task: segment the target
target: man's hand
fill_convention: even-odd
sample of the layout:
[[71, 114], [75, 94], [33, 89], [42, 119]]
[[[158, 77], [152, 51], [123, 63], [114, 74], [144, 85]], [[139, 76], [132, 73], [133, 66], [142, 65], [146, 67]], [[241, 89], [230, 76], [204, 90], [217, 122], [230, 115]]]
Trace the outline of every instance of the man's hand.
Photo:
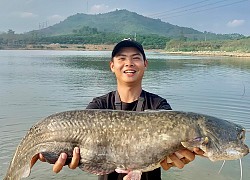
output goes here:
[[[195, 155], [203, 155], [204, 153], [201, 149], [197, 148], [195, 148], [194, 147], [193, 152], [187, 149], [180, 150], [173, 154], [167, 157], [171, 160], [171, 162], [167, 162], [167, 159], [163, 160], [161, 163], [162, 168], [165, 170], [167, 170], [174, 166], [175, 166], [180, 169], [181, 169], [187, 164], [195, 159]], [[176, 155], [179, 154], [178, 156]]]
[[[64, 166], [67, 159], [67, 154], [65, 153], [61, 153], [58, 159], [54, 165], [53, 166], [53, 171], [56, 173], [60, 172], [63, 167]], [[69, 165], [68, 165], [70, 169], [74, 169], [78, 166], [80, 158], [80, 149], [77, 147], [75, 147], [73, 151], [73, 155], [72, 160]], [[35, 164], [38, 159], [43, 162], [46, 162], [45, 158], [41, 155], [43, 154], [38, 154], [32, 158], [31, 163], [31, 167]]]

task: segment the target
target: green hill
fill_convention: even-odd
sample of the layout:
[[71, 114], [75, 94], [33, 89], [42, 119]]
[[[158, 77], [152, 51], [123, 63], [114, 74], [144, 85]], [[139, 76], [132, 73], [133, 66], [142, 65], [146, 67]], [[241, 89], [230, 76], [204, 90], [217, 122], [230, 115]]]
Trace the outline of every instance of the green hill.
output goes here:
[[[155, 19], [143, 16], [136, 13], [125, 10], [117, 10], [112, 12], [101, 14], [92, 15], [86, 14], [76, 14], [71, 16], [57, 24], [40, 30], [36, 30], [23, 34], [15, 34], [14, 30], [9, 30], [8, 32], [0, 34], [0, 49], [9, 48], [23, 48], [29, 45], [39, 47], [43, 44], [51, 44], [55, 43], [62, 44], [81, 44], [81, 48], [83, 44], [114, 44], [127, 37], [134, 38], [136, 34], [136, 40], [143, 44], [144, 47], [150, 49], [163, 49], [176, 50], [176, 46], [180, 50], [184, 51], [205, 49], [206, 50], [220, 50], [224, 49], [229, 50], [240, 49], [244, 49], [244, 51], [250, 51], [247, 47], [248, 43], [242, 40], [245, 36], [238, 34], [218, 34], [207, 32], [202, 32], [186, 27], [181, 27], [164, 22], [159, 19]], [[223, 46], [227, 43], [227, 47]]]
[[[119, 34], [127, 34], [132, 35], [136, 34], [143, 35], [155, 34], [172, 38], [179, 38], [183, 37], [187, 39], [194, 40], [204, 40], [205, 36], [207, 40], [214, 39], [230, 39], [233, 37], [230, 35], [220, 35], [212, 33], [205, 33], [189, 28], [185, 27], [181, 27], [164, 22], [159, 19], [155, 19], [143, 16], [136, 13], [125, 10], [118, 10], [107, 13], [93, 15], [87, 14], [79, 14], [73, 15], [61, 22], [52, 26], [35, 32], [42, 33], [48, 35], [59, 35], [72, 34], [76, 30], [80, 29], [84, 27], [96, 28], [100, 32], [113, 32]], [[239, 34], [235, 36], [240, 36]]]

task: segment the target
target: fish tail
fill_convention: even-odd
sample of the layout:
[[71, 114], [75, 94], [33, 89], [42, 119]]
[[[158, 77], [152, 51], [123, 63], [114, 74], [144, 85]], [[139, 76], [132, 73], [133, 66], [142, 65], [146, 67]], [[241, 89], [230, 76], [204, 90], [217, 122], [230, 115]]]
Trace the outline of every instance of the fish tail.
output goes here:
[[31, 169], [30, 164], [29, 162], [25, 162], [25, 163], [21, 168], [20, 166], [17, 170], [17, 167], [16, 169], [14, 165], [15, 161], [13, 161], [10, 165], [10, 166], [5, 177], [4, 176], [4, 180], [20, 180], [21, 178], [25, 178], [29, 176]]
[[31, 171], [31, 161], [34, 156], [39, 153], [39, 149], [41, 148], [31, 148], [25, 152], [26, 151], [22, 151], [22, 147], [19, 147], [16, 151], [14, 156], [10, 164], [5, 177], [4, 180], [20, 180], [21, 178], [25, 178], [29, 176]]

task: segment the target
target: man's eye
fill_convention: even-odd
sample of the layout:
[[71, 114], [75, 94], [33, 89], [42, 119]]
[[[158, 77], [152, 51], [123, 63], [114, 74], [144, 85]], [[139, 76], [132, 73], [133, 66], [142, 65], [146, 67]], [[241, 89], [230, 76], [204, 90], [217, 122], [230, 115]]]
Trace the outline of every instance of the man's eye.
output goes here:
[[120, 57], [119, 59], [120, 61], [124, 61], [126, 59], [124, 57]]
[[142, 58], [138, 57], [135, 57], [132, 59], [136, 60], [140, 60]]

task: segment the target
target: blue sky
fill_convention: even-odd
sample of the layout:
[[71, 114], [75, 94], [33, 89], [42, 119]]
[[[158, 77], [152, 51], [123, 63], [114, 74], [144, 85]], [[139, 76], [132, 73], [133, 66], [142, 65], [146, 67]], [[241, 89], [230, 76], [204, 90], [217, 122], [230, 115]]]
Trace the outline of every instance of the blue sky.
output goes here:
[[178, 1], [158, 0], [82, 0], [0, 0], [0, 5], [1, 9], [0, 14], [0, 32], [6, 32], [9, 28], [19, 33], [25, 32], [36, 29], [43, 26], [49, 26], [59, 22], [71, 15], [78, 13], [96, 14], [109, 12], [118, 9], [126, 9], [148, 17], [158, 18], [165, 22], [180, 26], [193, 28], [200, 31], [205, 31], [224, 34], [229, 33], [238, 33], [250, 36], [250, 0], [180, 0]]

